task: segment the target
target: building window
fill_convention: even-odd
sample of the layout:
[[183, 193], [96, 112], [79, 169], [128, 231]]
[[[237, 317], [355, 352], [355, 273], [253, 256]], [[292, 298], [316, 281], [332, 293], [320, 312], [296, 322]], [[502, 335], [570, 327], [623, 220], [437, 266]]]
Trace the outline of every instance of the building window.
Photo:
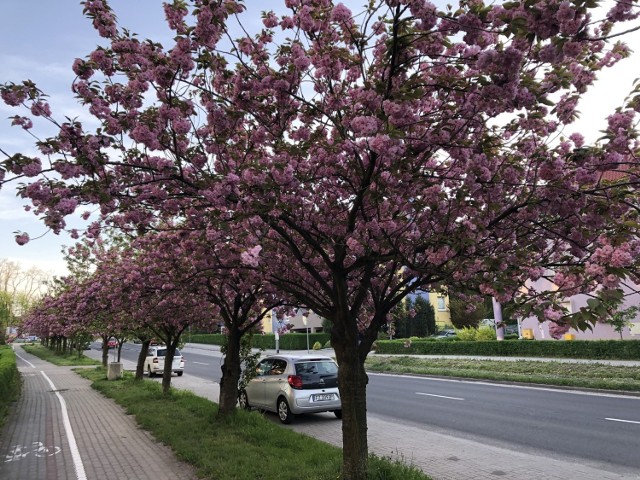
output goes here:
[[443, 296], [438, 296], [437, 299], [437, 305], [438, 311], [446, 311], [445, 297]]

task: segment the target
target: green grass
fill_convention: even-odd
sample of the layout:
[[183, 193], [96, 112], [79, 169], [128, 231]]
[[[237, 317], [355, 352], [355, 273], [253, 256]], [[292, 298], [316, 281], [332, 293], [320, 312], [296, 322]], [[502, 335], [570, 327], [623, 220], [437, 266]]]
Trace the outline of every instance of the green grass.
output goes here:
[[[101, 367], [95, 369], [77, 369], [79, 374], [91, 380], [94, 388], [113, 399], [135, 417], [138, 423], [158, 440], [170, 446], [181, 460], [193, 465], [201, 478], [220, 480], [266, 480], [270, 479], [287, 480], [335, 480], [340, 478], [342, 455], [341, 449], [284, 428], [266, 419], [257, 412], [236, 411], [229, 419], [217, 419], [217, 404], [186, 391], [171, 390], [170, 395], [163, 397], [159, 383], [146, 380], [136, 382], [128, 371], [122, 380], [107, 381], [105, 369]], [[429, 478], [416, 468], [394, 461], [372, 456], [369, 463], [369, 478], [373, 480], [428, 480]]]
[[509, 361], [435, 358], [428, 359], [405, 356], [374, 356], [367, 357], [365, 367], [368, 371], [407, 374], [416, 374], [518, 382], [573, 387], [631, 391], [640, 391], [640, 368], [627, 366], [615, 366], [597, 363], [571, 363], [518, 360]]
[[10, 346], [4, 345], [0, 347], [0, 428], [4, 423], [11, 404], [19, 395], [21, 387], [21, 379], [17, 367], [15, 354]]
[[34, 345], [23, 345], [23, 349], [27, 352], [56, 365], [61, 366], [87, 366], [100, 365], [101, 362], [90, 358], [83, 355], [79, 356], [75, 353], [62, 355], [42, 345], [32, 344]]

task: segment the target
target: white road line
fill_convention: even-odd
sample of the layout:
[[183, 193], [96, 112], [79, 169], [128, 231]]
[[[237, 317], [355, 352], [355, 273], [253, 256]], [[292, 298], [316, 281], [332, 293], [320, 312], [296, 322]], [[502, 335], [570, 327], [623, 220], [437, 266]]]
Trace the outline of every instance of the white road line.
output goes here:
[[640, 421], [636, 421], [628, 420], [613, 418], [605, 418], [605, 420], [617, 422], [628, 423], [635, 424], [639, 424], [640, 426]]
[[196, 362], [194, 361], [189, 363], [203, 365], [207, 366], [209, 365], [208, 363]]
[[416, 395], [420, 395], [427, 396], [442, 398], [454, 400], [458, 400], [460, 401], [464, 400], [464, 398], [454, 397], [445, 396], [441, 395], [432, 394], [420, 392], [415, 392]]
[[70, 448], [76, 474], [77, 480], [87, 480], [87, 479], [84, 467], [77, 445], [75, 437], [73, 433], [68, 414], [66, 403], [64, 399], [57, 390], [54, 384], [44, 371], [40, 371], [48, 382], [55, 393], [60, 403], [64, 426]]
[[444, 378], [421, 376], [406, 374], [395, 374], [372, 372], [367, 372], [368, 375], [384, 376], [389, 377], [400, 377], [417, 379], [429, 382], [444, 382], [483, 385], [502, 388], [517, 389], [534, 390], [588, 396], [594, 396], [610, 398], [621, 398], [633, 401], [640, 401], [640, 395], [629, 395], [612, 393], [597, 391], [588, 391], [572, 390], [565, 388], [551, 388], [533, 384], [523, 385], [509, 384], [478, 380], [467, 380], [455, 378]]
[[21, 356], [19, 354], [15, 353], [16, 356], [25, 362], [32, 368], [37, 368], [33, 364]]

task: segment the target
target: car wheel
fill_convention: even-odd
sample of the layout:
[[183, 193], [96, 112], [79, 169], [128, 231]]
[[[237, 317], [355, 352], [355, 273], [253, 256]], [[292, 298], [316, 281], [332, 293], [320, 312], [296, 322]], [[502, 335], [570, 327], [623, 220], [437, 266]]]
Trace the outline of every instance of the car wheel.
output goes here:
[[148, 368], [148, 374], [149, 378], [150, 378], [154, 377], [154, 373], [152, 371], [150, 365]]
[[180, 371], [178, 372], [176, 372], [178, 376], [182, 376], [184, 372]]
[[339, 419], [342, 419], [342, 410], [341, 409], [333, 411], [334, 415]]
[[251, 410], [251, 407], [248, 401], [248, 397], [246, 392], [247, 391], [243, 390], [239, 392], [238, 401], [240, 408], [247, 410]]
[[289, 406], [285, 398], [279, 397], [277, 405], [277, 412], [281, 422], [285, 424], [289, 424], [292, 422], [294, 415], [291, 411]]

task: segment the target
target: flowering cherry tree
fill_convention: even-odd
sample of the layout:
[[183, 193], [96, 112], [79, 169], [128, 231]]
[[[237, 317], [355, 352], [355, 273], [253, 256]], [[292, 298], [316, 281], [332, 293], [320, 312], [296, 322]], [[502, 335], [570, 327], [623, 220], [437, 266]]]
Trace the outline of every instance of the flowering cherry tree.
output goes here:
[[[8, 154], [0, 171], [5, 181], [27, 181], [19, 190], [54, 232], [66, 228], [65, 218], [85, 204], [100, 206], [100, 216], [87, 232], [94, 237], [105, 223], [140, 235], [157, 226], [159, 217], [181, 229], [218, 232], [227, 224], [247, 234], [224, 238], [237, 263], [262, 272], [264, 281], [293, 303], [310, 308], [332, 322], [331, 339], [340, 366], [339, 381], [343, 410], [343, 476], [350, 479], [366, 479], [367, 458], [365, 357], [392, 308], [416, 288], [465, 287], [504, 301], [516, 296], [526, 281], [549, 277], [563, 295], [594, 291], [597, 284], [615, 290], [622, 279], [633, 278], [640, 247], [637, 232], [638, 147], [635, 127], [640, 101], [635, 93], [610, 116], [601, 143], [592, 146], [571, 129], [581, 97], [594, 82], [597, 72], [628, 56], [628, 48], [614, 40], [616, 24], [637, 20], [636, 2], [617, 2], [600, 20], [593, 17], [590, 2], [548, 0], [514, 1], [492, 6], [475, 0], [442, 9], [425, 0], [387, 0], [371, 3], [357, 15], [330, 0], [285, 0], [286, 9], [263, 13], [263, 28], [231, 41], [230, 27], [243, 19], [243, 1], [175, 1], [164, 5], [167, 21], [175, 33], [174, 43], [166, 48], [154, 41], [142, 41], [118, 25], [105, 0], [84, 1], [85, 12], [107, 44], [75, 62], [74, 92], [101, 126], [89, 133], [79, 121], [58, 122], [59, 134], [39, 142], [40, 157]], [[31, 81], [2, 87], [4, 103], [29, 109], [29, 115], [14, 116], [13, 124], [30, 130], [33, 116], [56, 122], [43, 94]], [[552, 292], [525, 292], [531, 309], [541, 317], [554, 310]], [[29, 241], [23, 232], [17, 242]]]
[[[251, 257], [256, 254], [256, 249], [247, 251], [239, 247], [238, 241], [248, 230], [234, 231], [230, 225], [222, 229], [212, 223], [195, 230], [166, 231], [138, 238], [134, 245], [144, 258], [143, 264], [163, 265], [163, 270], [171, 274], [171, 284], [181, 291], [188, 292], [194, 308], [210, 312], [210, 317], [201, 319], [200, 324], [211, 326], [219, 319], [224, 324], [227, 337], [219, 400], [219, 415], [227, 415], [235, 410], [238, 396], [238, 386], [241, 373], [241, 337], [250, 331], [260, 329], [263, 318], [270, 314], [270, 310], [285, 303], [277, 291], [266, 282], [262, 271], [257, 268]], [[145, 282], [150, 279], [145, 275]]]

